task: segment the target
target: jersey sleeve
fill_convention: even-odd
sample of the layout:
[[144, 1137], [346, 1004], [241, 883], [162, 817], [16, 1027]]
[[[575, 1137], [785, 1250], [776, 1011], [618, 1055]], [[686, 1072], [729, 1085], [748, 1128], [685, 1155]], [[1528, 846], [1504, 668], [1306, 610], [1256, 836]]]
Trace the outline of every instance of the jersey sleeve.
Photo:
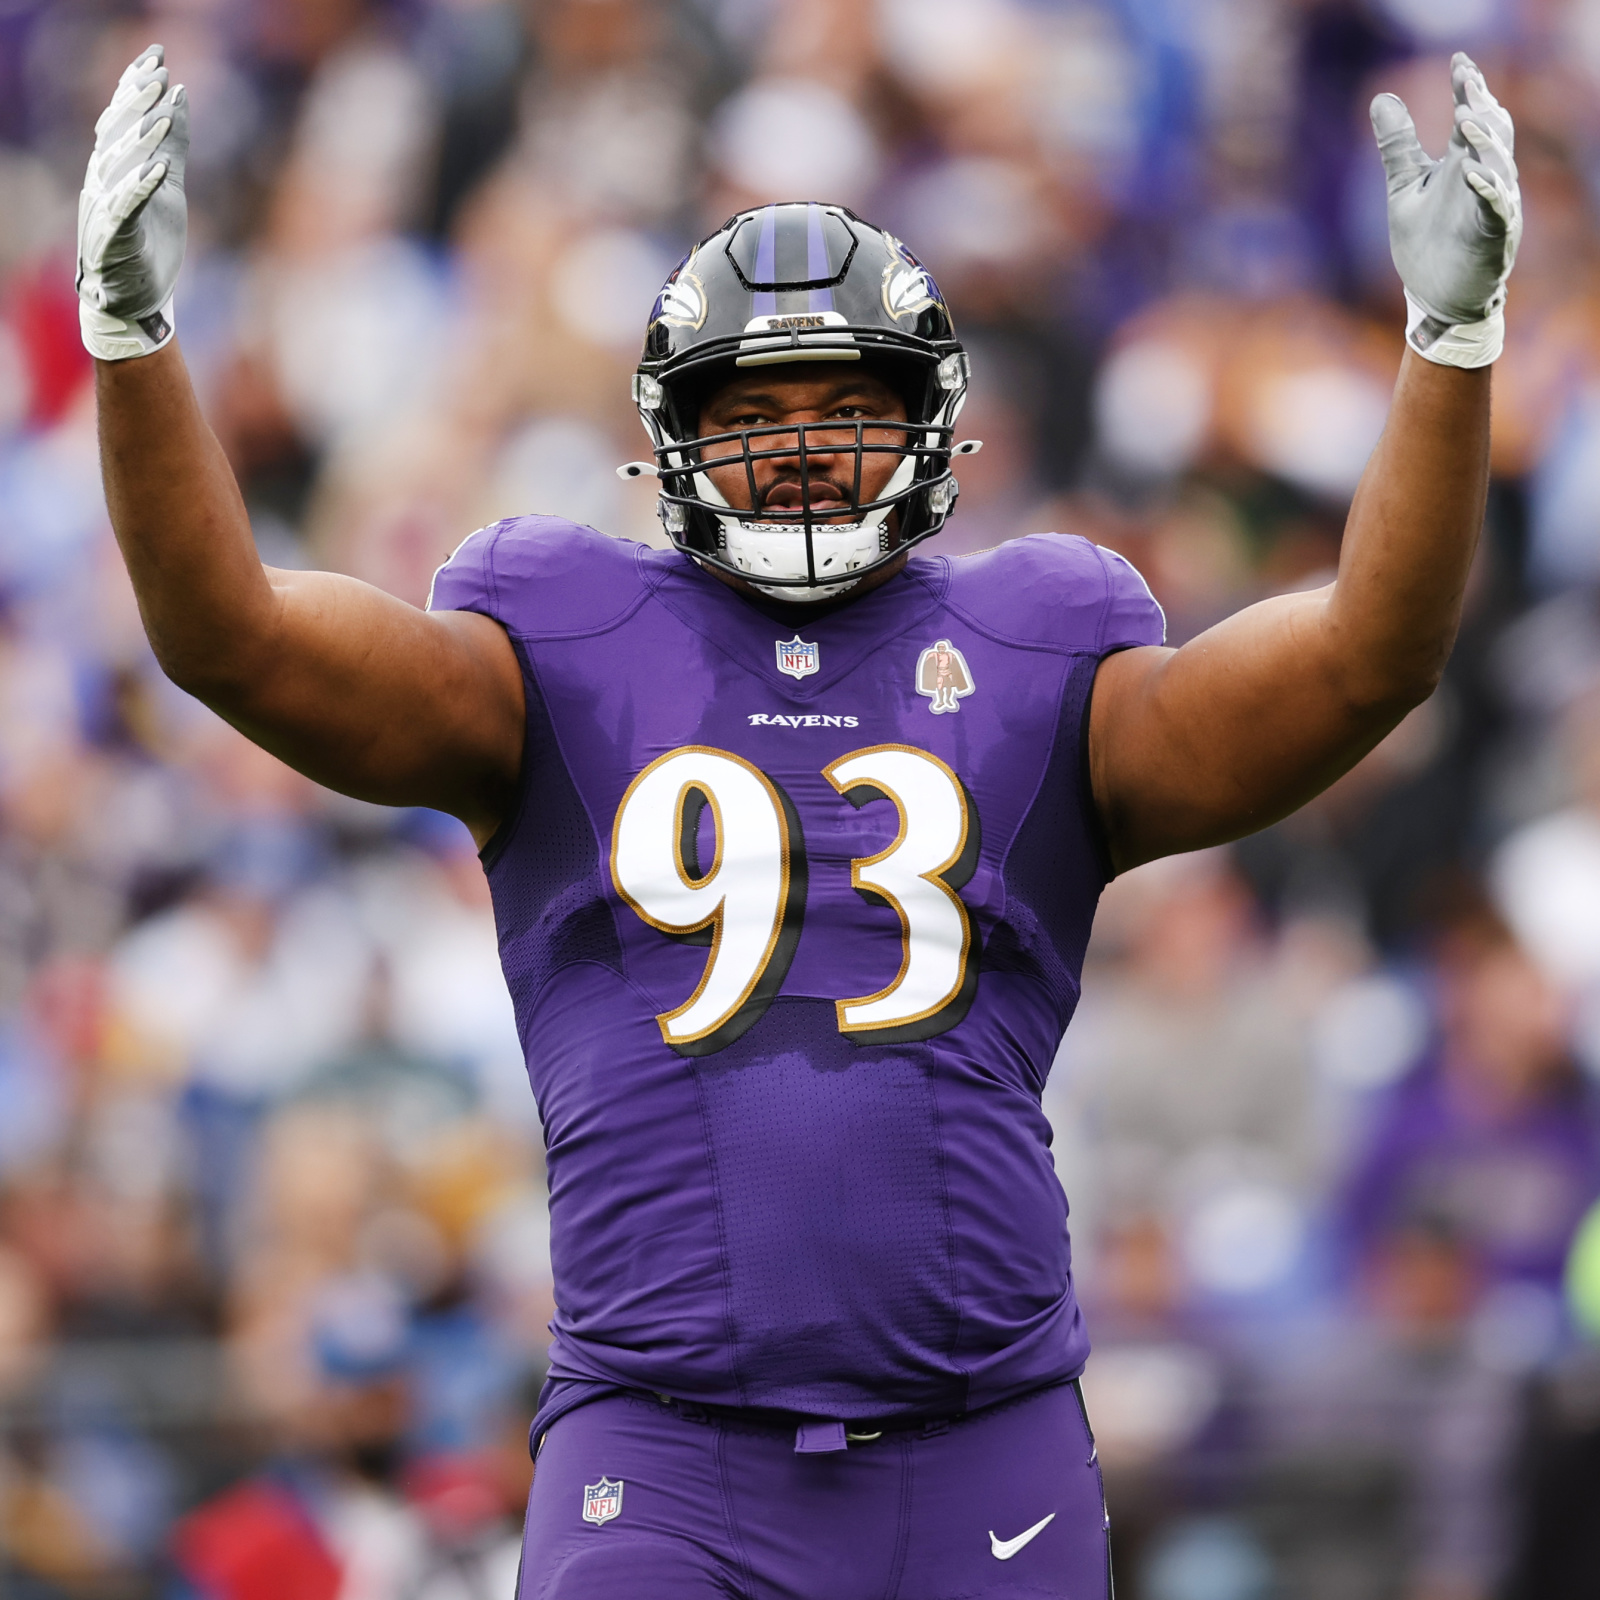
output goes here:
[[611, 628], [646, 595], [635, 556], [642, 547], [555, 516], [528, 515], [501, 520], [470, 535], [435, 574], [428, 603], [429, 611], [470, 610], [492, 617], [514, 635], [530, 639], [572, 636]]
[[497, 522], [471, 533], [435, 572], [425, 608], [429, 611], [467, 610], [497, 618], [493, 550], [504, 524]]
[[1139, 645], [1160, 645], [1165, 642], [1166, 626], [1164, 613], [1138, 570], [1120, 554], [1103, 546], [1095, 546], [1104, 567], [1106, 579], [1106, 597], [1099, 628], [1098, 648], [1102, 654]]
[[1164, 643], [1165, 618], [1139, 572], [1121, 556], [1078, 535], [1041, 533], [1008, 540], [992, 549], [947, 561], [952, 580], [947, 599], [981, 626], [1015, 642], [1103, 655], [1131, 646]]

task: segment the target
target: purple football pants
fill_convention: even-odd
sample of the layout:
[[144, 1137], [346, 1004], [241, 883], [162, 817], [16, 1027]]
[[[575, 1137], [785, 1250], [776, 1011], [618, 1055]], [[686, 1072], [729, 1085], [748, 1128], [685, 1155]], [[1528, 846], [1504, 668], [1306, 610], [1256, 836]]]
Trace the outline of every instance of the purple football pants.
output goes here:
[[700, 1420], [647, 1396], [614, 1393], [557, 1418], [543, 1438], [529, 1504], [518, 1600], [988, 1600], [1111, 1600], [1106, 1519], [1096, 1451], [1076, 1385], [1068, 1383], [944, 1423], [895, 1431], [828, 1453], [796, 1453], [796, 1434], [722, 1414]]

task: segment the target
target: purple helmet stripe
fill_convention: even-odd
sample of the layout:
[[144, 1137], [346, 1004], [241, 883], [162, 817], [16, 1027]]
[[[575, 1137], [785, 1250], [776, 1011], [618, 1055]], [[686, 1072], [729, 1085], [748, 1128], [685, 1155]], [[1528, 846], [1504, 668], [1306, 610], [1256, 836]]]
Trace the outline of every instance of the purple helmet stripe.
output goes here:
[[[812, 280], [829, 278], [833, 275], [823, 231], [821, 206], [813, 202], [807, 205], [807, 277]], [[835, 310], [832, 288], [826, 287], [810, 290], [808, 311], [814, 313], [828, 312]]]
[[[755, 281], [763, 283], [776, 282], [775, 270], [777, 205], [769, 205], [762, 210], [756, 258]], [[755, 291], [752, 311], [755, 316], [776, 314], [776, 294], [772, 291]]]

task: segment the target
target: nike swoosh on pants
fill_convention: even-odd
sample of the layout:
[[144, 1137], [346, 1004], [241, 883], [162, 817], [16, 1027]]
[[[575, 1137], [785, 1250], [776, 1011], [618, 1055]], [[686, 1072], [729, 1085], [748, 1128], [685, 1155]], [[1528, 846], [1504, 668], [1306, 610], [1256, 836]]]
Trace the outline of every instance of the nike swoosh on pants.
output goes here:
[[1050, 1523], [1057, 1514], [1052, 1512], [1024, 1532], [1008, 1540], [1001, 1540], [991, 1529], [989, 1533], [992, 1555], [999, 1560], [1007, 1560], [1013, 1557]]

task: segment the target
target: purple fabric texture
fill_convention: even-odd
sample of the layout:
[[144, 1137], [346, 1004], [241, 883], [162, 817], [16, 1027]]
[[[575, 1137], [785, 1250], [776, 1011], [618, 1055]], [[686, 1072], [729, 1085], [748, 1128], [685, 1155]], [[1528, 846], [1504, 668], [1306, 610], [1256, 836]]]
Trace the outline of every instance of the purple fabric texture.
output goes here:
[[[1065, 1384], [936, 1430], [891, 1431], [832, 1455], [797, 1455], [783, 1432], [715, 1420], [693, 1421], [643, 1395], [613, 1395], [570, 1413], [551, 1429], [540, 1452], [526, 1522], [519, 1600], [585, 1600], [624, 1595], [669, 1600], [1110, 1600], [1106, 1522], [1095, 1448], [1073, 1387]], [[602, 1522], [584, 1521], [585, 1489], [621, 1485]]]
[[[480, 611], [504, 624], [524, 664], [529, 726], [519, 804], [485, 854], [503, 961], [547, 1138], [556, 1301], [551, 1376], [825, 1418], [954, 1415], [1075, 1375], [1089, 1348], [1072, 1289], [1065, 1200], [1053, 1169], [1039, 1092], [1077, 997], [1082, 958], [1105, 869], [1083, 769], [1084, 725], [1095, 666], [1109, 649], [1161, 640], [1161, 614], [1134, 569], [1082, 539], [1039, 534], [966, 559], [918, 558], [880, 589], [801, 624], [816, 670], [798, 678], [780, 673], [778, 647], [795, 633], [679, 555], [623, 542], [554, 518], [525, 517], [471, 536], [436, 576], [431, 606]], [[619, 803], [649, 763], [689, 746], [728, 753], [757, 769], [787, 798], [804, 855], [803, 922], [776, 996], [738, 1038], [698, 1056], [669, 1047], [656, 1020], [696, 994], [712, 951], [650, 925], [617, 891], [610, 859]], [[892, 985], [904, 947], [896, 908], [852, 887], [852, 866], [895, 845], [896, 807], [870, 795], [848, 802], [822, 775], [829, 762], [880, 745], [927, 753], [958, 777], [972, 818], [959, 894], [972, 930], [970, 1001], [894, 1040], [841, 1032], [834, 1003]], [[938, 713], [924, 652], [959, 651], [962, 668], [939, 679], [968, 688]], [[709, 862], [717, 849], [709, 806], [688, 849]]]

